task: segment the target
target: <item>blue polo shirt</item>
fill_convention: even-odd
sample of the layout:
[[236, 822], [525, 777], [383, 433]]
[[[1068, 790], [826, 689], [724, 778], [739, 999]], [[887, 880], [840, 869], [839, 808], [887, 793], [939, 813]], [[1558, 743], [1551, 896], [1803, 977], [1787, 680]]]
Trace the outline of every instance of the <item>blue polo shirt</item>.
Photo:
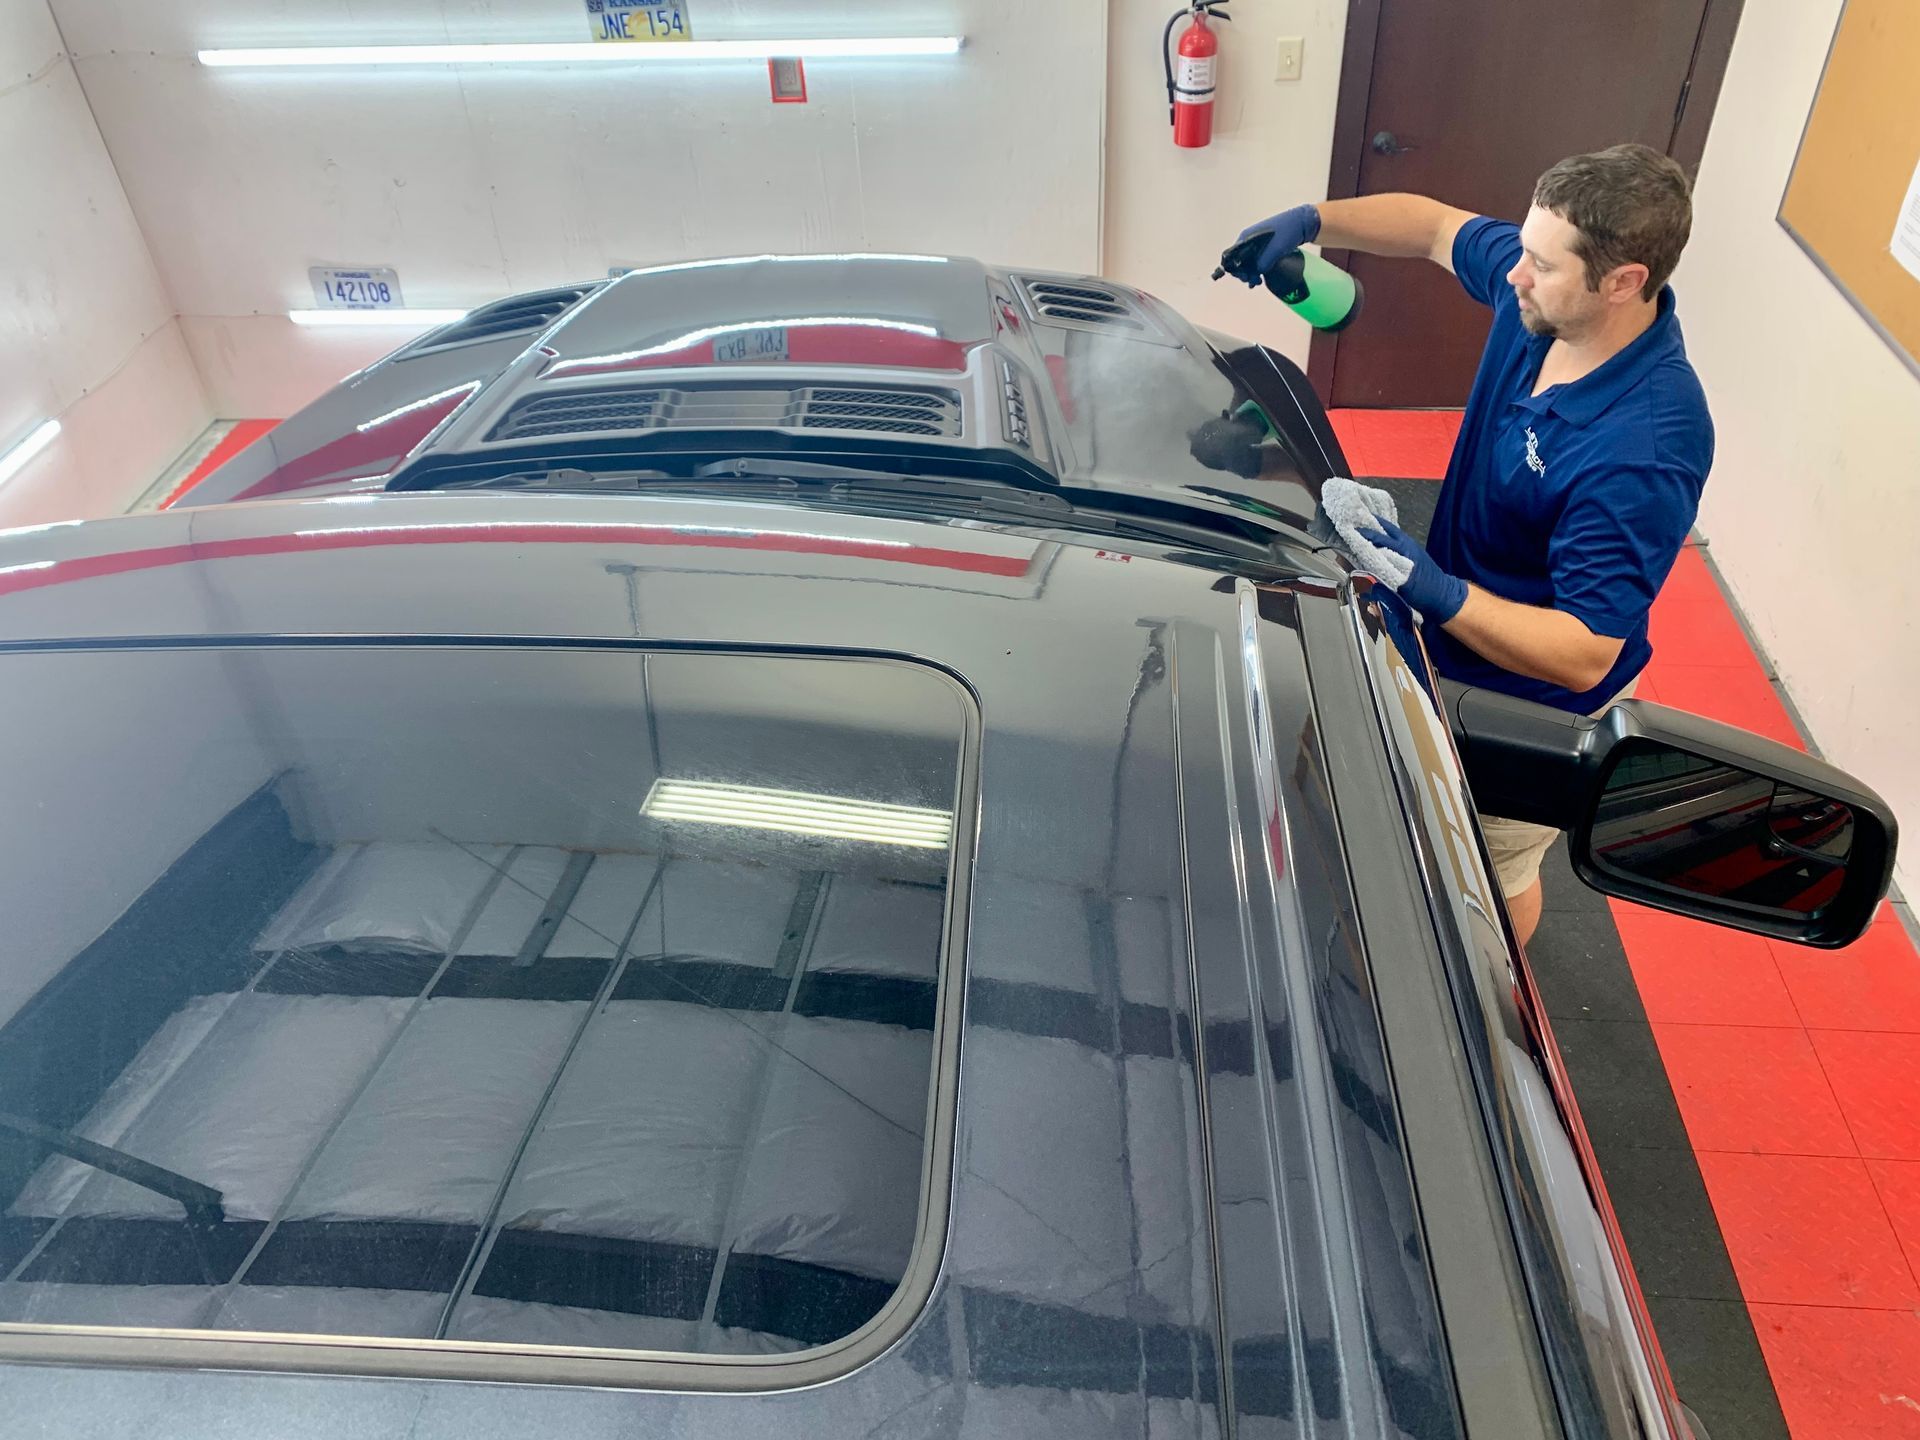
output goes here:
[[1581, 379], [1531, 394], [1552, 338], [1528, 333], [1506, 275], [1522, 256], [1518, 226], [1481, 216], [1462, 225], [1452, 249], [1455, 273], [1470, 297], [1493, 308], [1494, 316], [1430, 530], [1428, 548], [1442, 568], [1510, 601], [1567, 610], [1595, 633], [1625, 641], [1615, 665], [1600, 685], [1580, 693], [1505, 670], [1432, 625], [1424, 631], [1435, 665], [1447, 677], [1583, 713], [1602, 705], [1640, 672], [1650, 657], [1647, 614], [1692, 526], [1713, 454], [1713, 431], [1704, 393], [1686, 356], [1670, 287], [1661, 289], [1653, 325], [1618, 354]]

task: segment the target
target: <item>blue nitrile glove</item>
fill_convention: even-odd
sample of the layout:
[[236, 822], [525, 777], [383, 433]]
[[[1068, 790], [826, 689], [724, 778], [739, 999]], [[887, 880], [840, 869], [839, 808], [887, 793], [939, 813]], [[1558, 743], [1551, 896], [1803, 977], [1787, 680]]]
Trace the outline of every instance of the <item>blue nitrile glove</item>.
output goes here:
[[1371, 527], [1360, 532], [1370, 541], [1407, 559], [1414, 566], [1407, 579], [1395, 588], [1400, 596], [1431, 623], [1444, 624], [1456, 615], [1468, 597], [1467, 582], [1443, 570], [1422, 544], [1392, 521], [1376, 516]]
[[1267, 243], [1254, 254], [1250, 245], [1244, 253], [1252, 254], [1252, 259], [1228, 266], [1229, 272], [1248, 285], [1257, 287], [1280, 260], [1318, 237], [1321, 227], [1321, 216], [1316, 206], [1308, 204], [1294, 207], [1244, 229], [1234, 247], [1235, 251], [1258, 236], [1266, 235]]

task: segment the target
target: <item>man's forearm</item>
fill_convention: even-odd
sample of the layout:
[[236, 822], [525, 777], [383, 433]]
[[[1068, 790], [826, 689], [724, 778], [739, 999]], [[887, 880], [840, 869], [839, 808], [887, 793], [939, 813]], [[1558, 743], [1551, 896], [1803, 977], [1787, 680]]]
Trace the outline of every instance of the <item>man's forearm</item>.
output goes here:
[[1353, 249], [1384, 256], [1433, 258], [1438, 263], [1449, 264], [1452, 238], [1470, 214], [1427, 197], [1400, 192], [1319, 203], [1321, 226], [1318, 242], [1325, 249]]
[[1449, 635], [1502, 668], [1582, 693], [1603, 681], [1618, 656], [1624, 642], [1615, 638], [1597, 635], [1575, 616], [1562, 610], [1524, 605], [1499, 597], [1477, 586], [1469, 585], [1467, 601], [1443, 627]]

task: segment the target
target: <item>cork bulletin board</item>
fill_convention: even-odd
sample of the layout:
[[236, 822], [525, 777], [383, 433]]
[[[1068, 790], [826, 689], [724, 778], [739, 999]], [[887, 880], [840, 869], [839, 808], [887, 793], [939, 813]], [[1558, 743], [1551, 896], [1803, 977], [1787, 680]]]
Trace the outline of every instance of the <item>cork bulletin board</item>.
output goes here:
[[1779, 221], [1909, 366], [1920, 374], [1920, 0], [1846, 0], [1779, 211]]

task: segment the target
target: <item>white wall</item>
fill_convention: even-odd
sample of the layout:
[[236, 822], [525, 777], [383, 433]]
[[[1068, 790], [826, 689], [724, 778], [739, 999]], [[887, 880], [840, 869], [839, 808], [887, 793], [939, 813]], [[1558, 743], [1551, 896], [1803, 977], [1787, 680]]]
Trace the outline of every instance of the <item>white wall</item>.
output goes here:
[[[1748, 0], [1697, 183], [1693, 239], [1676, 277], [1689, 351], [1708, 393], [1718, 435], [1717, 458], [1700, 519], [1714, 557], [1824, 754], [1883, 793], [1913, 833], [1920, 824], [1920, 747], [1913, 738], [1920, 693], [1920, 640], [1909, 538], [1920, 534], [1920, 382], [1774, 220], [1842, 0]], [[1905, 896], [1920, 897], [1920, 848], [1908, 843], [1898, 879]]]
[[[1105, 225], [1105, 272], [1149, 290], [1201, 325], [1271, 345], [1304, 365], [1311, 331], [1278, 302], [1228, 279], [1214, 284], [1208, 278], [1223, 251], [1245, 226], [1291, 205], [1325, 199], [1347, 10], [1346, 0], [1256, 0], [1233, 7], [1231, 23], [1215, 26], [1221, 37], [1214, 141], [1202, 150], [1179, 150], [1172, 144], [1158, 46], [1171, 5], [1162, 0], [1112, 0], [1109, 19], [1108, 174]], [[1277, 40], [1284, 35], [1305, 38], [1301, 79], [1276, 81]]]
[[206, 70], [193, 57], [200, 46], [455, 39], [586, 39], [586, 17], [579, 0], [394, 0], [378, 7], [337, 0], [268, 9], [251, 0], [53, 0], [109, 147], [223, 415], [284, 414], [295, 390], [324, 385], [405, 337], [373, 337], [351, 354], [271, 317], [310, 303], [309, 265], [395, 265], [409, 304], [466, 306], [516, 290], [604, 275], [610, 265], [759, 250], [938, 250], [1075, 270], [1097, 267], [1105, 0], [848, 0], [829, 8], [782, 0], [698, 0], [691, 8], [699, 36], [963, 32], [970, 43], [957, 59], [813, 62], [808, 105], [771, 105], [765, 66], [428, 68], [376, 72]]
[[64, 433], [0, 491], [0, 526], [122, 512], [205, 425], [212, 416], [162, 286], [45, 0], [4, 0], [0, 10], [0, 288], [0, 450], [9, 447], [42, 419], [60, 418]]
[[[420, 39], [577, 38], [574, 0], [398, 0], [373, 12], [344, 0], [268, 12], [247, 0], [51, 0], [216, 414], [282, 416], [408, 337], [403, 331], [319, 334], [290, 327], [283, 311], [310, 303], [309, 264], [394, 264], [412, 304], [466, 305], [517, 289], [600, 275], [611, 265], [762, 248], [935, 250], [1120, 276], [1156, 292], [1205, 325], [1269, 342], [1304, 361], [1309, 332], [1279, 305], [1207, 276], [1221, 249], [1251, 219], [1324, 194], [1346, 0], [1261, 0], [1223, 30], [1215, 144], [1200, 152], [1176, 151], [1168, 133], [1158, 51], [1166, 7], [1137, 0], [853, 0], [829, 10], [785, 0], [701, 0], [694, 17], [702, 35], [964, 31], [969, 47], [956, 61], [813, 64], [808, 106], [771, 106], [762, 69], [417, 69], [384, 73], [207, 71], [192, 58], [200, 46]], [[1275, 39], [1305, 38], [1303, 79], [1275, 81]]]
[[[31, 761], [0, 766], [0, 812], [10, 819], [0, 845], [0, 1025], [7, 1020], [70, 960], [101, 934], [219, 820], [274, 774], [274, 767], [234, 684], [231, 660], [216, 653], [102, 657], [82, 653], [9, 656], [9, 684], [0, 688], [0, 726], [15, 754]], [[151, 751], [127, 740], [134, 728], [153, 737]]]

